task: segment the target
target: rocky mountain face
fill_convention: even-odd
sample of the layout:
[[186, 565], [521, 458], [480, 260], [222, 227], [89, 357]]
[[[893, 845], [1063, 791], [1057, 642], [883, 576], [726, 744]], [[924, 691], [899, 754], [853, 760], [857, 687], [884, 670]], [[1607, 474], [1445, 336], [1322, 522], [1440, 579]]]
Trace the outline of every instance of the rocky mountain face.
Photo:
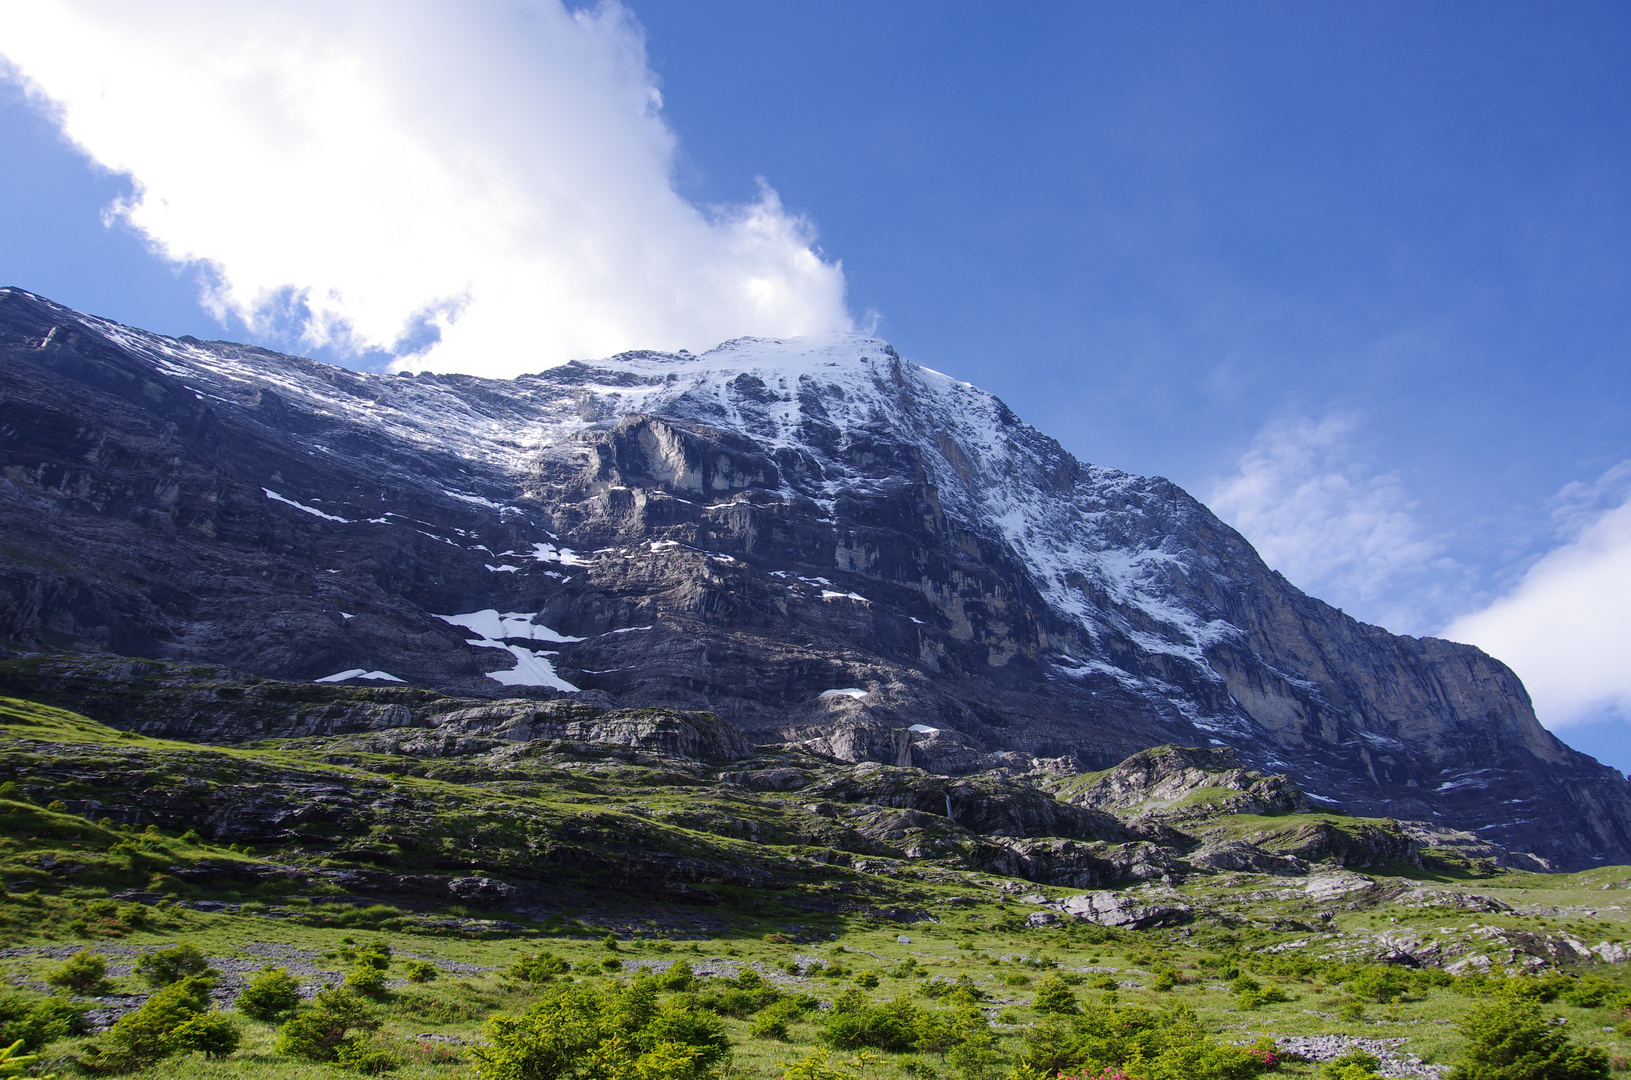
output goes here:
[[1081, 463], [985, 393], [903, 360], [885, 343], [855, 337], [731, 342], [701, 356], [635, 353], [501, 382], [462, 376], [364, 374], [240, 345], [147, 335], [13, 289], [0, 291], [0, 632], [13, 652], [95, 652], [202, 663], [297, 683], [398, 684], [474, 699], [561, 699], [600, 710], [653, 706], [716, 713], [748, 744], [799, 742], [825, 756], [952, 775], [1091, 773], [1153, 746], [1232, 747], [1242, 766], [1290, 777], [1313, 804], [1475, 831], [1480, 840], [1567, 866], [1631, 860], [1631, 784], [1543, 731], [1516, 676], [1471, 646], [1391, 635], [1305, 595], [1264, 565], [1246, 541], [1172, 483]]

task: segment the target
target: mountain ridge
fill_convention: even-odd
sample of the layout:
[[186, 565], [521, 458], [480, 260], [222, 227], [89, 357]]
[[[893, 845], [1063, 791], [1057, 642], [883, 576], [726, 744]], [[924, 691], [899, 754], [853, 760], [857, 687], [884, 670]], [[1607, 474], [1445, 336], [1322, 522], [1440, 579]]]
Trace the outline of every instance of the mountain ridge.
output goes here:
[[1631, 785], [1541, 729], [1516, 675], [1469, 645], [1388, 635], [1305, 595], [1265, 566], [1246, 541], [1173, 483], [1079, 462], [988, 394], [906, 361], [884, 342], [843, 337], [784, 342], [745, 338], [698, 356], [633, 353], [503, 381], [441, 375], [368, 375], [246, 346], [147, 335], [13, 289], [0, 290], [4, 481], [0, 488], [0, 632], [15, 650], [71, 649], [214, 663], [280, 679], [391, 678], [462, 696], [581, 694], [591, 704], [708, 709], [763, 741], [818, 740], [828, 752], [955, 773], [990, 768], [1018, 755], [1101, 769], [1151, 745], [1230, 745], [1263, 772], [1289, 772], [1324, 804], [1478, 829], [1487, 839], [1570, 866], [1631, 859]]

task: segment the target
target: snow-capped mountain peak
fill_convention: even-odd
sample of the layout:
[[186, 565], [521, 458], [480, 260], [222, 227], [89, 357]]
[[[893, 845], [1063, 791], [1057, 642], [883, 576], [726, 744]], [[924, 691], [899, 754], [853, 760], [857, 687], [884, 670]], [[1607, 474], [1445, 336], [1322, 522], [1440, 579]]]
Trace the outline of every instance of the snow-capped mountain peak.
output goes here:
[[357, 372], [243, 345], [166, 338], [72, 311], [18, 290], [0, 290], [0, 388], [5, 404], [0, 522], [14, 556], [0, 568], [0, 630], [15, 648], [81, 648], [221, 664], [280, 679], [403, 683], [463, 694], [579, 695], [586, 701], [713, 710], [759, 740], [802, 740], [819, 752], [947, 770], [1101, 768], [1150, 745], [1228, 743], [1252, 764], [1294, 774], [1312, 796], [1366, 811], [1486, 828], [1485, 837], [1568, 861], [1631, 857], [1631, 791], [1622, 777], [1566, 749], [1537, 725], [1519, 680], [1477, 649], [1362, 626], [1271, 573], [1243, 539], [1171, 482], [1079, 462], [988, 393], [901, 358], [886, 342], [859, 336], [732, 340], [700, 355], [641, 352], [564, 365], [511, 380]]

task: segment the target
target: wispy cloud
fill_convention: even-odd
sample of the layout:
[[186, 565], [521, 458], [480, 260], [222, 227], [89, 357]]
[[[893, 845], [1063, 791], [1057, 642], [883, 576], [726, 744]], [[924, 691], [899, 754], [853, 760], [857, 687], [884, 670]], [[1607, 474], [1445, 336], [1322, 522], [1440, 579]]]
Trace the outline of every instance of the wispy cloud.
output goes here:
[[1631, 460], [1607, 471], [1597, 482], [1567, 484], [1554, 499], [1552, 507], [1562, 542], [1532, 565], [1511, 591], [1480, 611], [1454, 620], [1441, 636], [1476, 645], [1510, 665], [1526, 683], [1541, 721], [1553, 729], [1610, 718], [1631, 720]]
[[0, 49], [16, 78], [92, 160], [133, 179], [135, 195], [112, 209], [171, 260], [205, 266], [213, 282], [207, 303], [266, 335], [293, 324], [305, 344], [414, 353], [411, 365], [500, 375], [635, 347], [698, 349], [743, 334], [781, 335], [850, 329], [842, 270], [814, 248], [811, 223], [787, 211], [768, 185], [751, 204], [700, 209], [681, 198], [670, 183], [675, 146], [637, 22], [615, 1], [571, 12], [558, 0], [291, 0], [274, 4], [253, 0], [0, 0]]
[[1458, 567], [1444, 555], [1442, 542], [1426, 534], [1416, 519], [1414, 505], [1396, 474], [1374, 472], [1354, 457], [1355, 417], [1334, 414], [1321, 420], [1299, 419], [1271, 423], [1257, 435], [1231, 475], [1213, 483], [1206, 502], [1251, 541], [1268, 564], [1303, 589], [1362, 618], [1401, 632], [1421, 632], [1438, 621], [1448, 583], [1459, 579]]

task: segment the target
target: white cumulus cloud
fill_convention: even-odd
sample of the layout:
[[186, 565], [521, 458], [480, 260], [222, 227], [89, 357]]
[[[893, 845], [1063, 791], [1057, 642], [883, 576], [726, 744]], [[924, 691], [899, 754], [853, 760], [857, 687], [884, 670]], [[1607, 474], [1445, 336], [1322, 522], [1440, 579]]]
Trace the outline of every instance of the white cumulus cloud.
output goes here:
[[785, 210], [767, 185], [752, 204], [699, 208], [679, 196], [671, 183], [675, 147], [637, 22], [614, 1], [571, 12], [557, 0], [56, 0], [0, 0], [0, 48], [12, 77], [56, 117], [65, 136], [102, 167], [131, 176], [135, 195], [109, 212], [137, 229], [167, 258], [207, 269], [207, 304], [265, 336], [294, 329], [302, 344], [394, 351], [410, 366], [502, 376], [629, 348], [698, 349], [741, 335], [780, 336], [851, 329], [842, 270], [815, 250], [810, 222]]
[[1523, 680], [1534, 701], [1539, 719], [1549, 727], [1558, 728], [1614, 717], [1631, 720], [1631, 496], [1631, 462], [1623, 462], [1593, 484], [1575, 483], [1564, 488], [1553, 503], [1564, 541], [1533, 564], [1509, 592], [1480, 611], [1454, 620], [1440, 636], [1476, 645], [1509, 665]]
[[1206, 500], [1210, 507], [1251, 541], [1267, 563], [1301, 588], [1362, 618], [1401, 632], [1419, 632], [1433, 622], [1434, 609], [1443, 603], [1444, 582], [1457, 568], [1442, 554], [1442, 544], [1424, 533], [1414, 515], [1414, 504], [1395, 474], [1376, 474], [1354, 459], [1351, 437], [1356, 424], [1352, 416], [1334, 415], [1317, 421], [1307, 418], [1271, 423], [1258, 433], [1231, 475], [1213, 483]]

